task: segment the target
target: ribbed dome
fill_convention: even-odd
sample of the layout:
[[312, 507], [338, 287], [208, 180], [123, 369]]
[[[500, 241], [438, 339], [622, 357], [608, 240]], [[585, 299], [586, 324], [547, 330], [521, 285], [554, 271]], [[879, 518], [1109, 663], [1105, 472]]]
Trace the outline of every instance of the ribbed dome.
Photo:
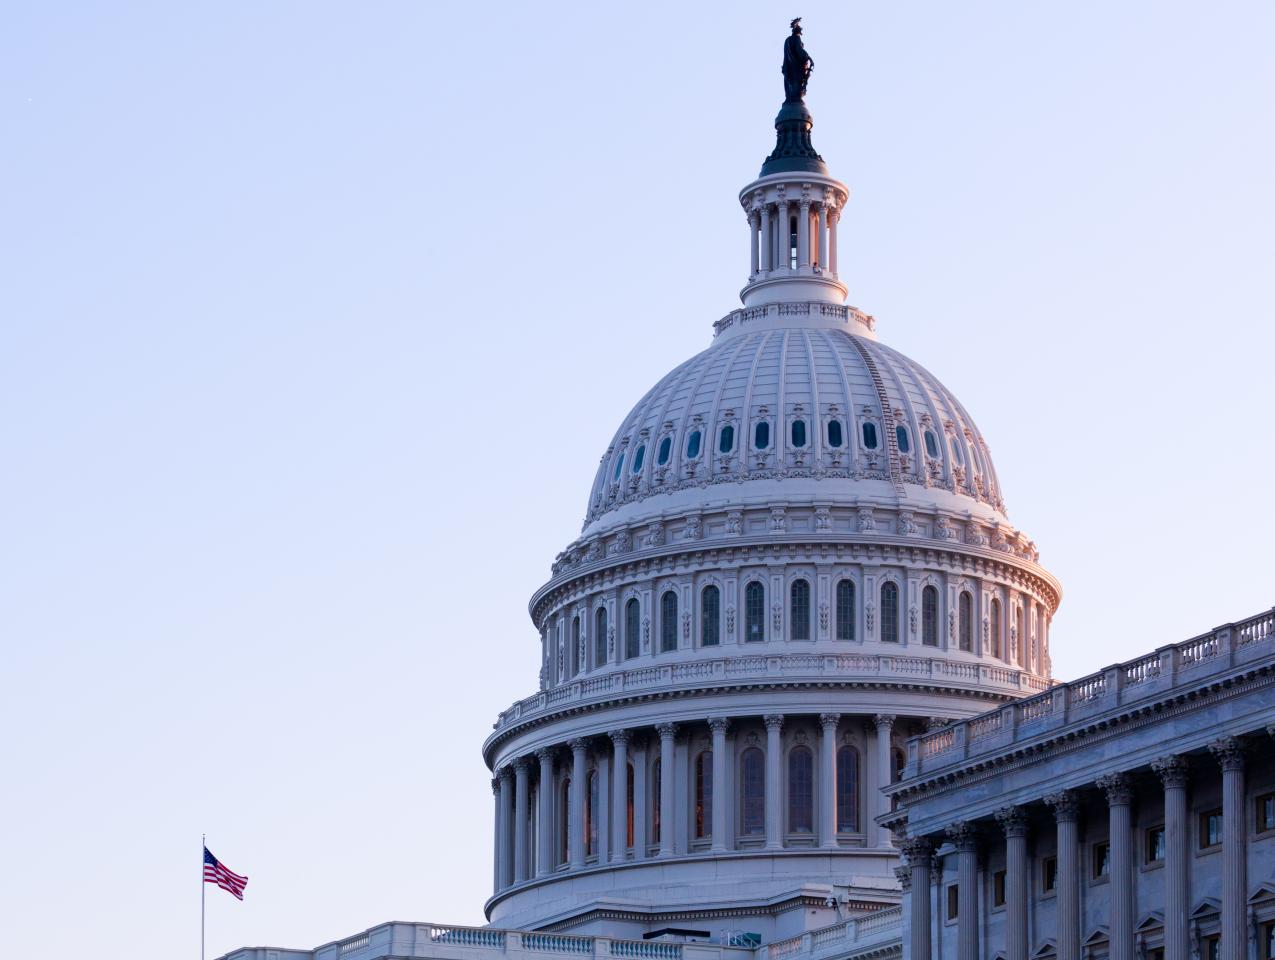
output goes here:
[[919, 364], [869, 337], [834, 328], [805, 324], [743, 332], [734, 330], [660, 380], [627, 415], [604, 454], [592, 488], [585, 521], [585, 536], [655, 513], [680, 512], [701, 503], [779, 495], [834, 500], [852, 497], [921, 502], [967, 512], [987, 520], [1005, 520], [1002, 495], [985, 441], [973, 421], [951, 392]]

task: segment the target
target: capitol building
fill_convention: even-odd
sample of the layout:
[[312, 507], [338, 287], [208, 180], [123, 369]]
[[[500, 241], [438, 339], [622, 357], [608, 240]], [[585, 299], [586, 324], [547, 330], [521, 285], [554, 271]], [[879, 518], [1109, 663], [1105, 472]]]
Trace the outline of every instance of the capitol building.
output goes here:
[[815, 150], [804, 94], [809, 65], [797, 23], [785, 46], [785, 100], [775, 121], [776, 147], [738, 196], [748, 239], [740, 306], [712, 324], [710, 344], [658, 380], [605, 439], [596, 476], [582, 484], [583, 530], [559, 551], [529, 607], [542, 658], [528, 695], [500, 712], [481, 749], [492, 776], [492, 883], [485, 928], [391, 922], [312, 949], [244, 948], [224, 960], [477, 960], [612, 957], [640, 960], [1275, 960], [1275, 613], [1267, 611], [1066, 683], [1051, 678], [1050, 627], [1063, 595], [1030, 536], [1011, 522], [987, 441], [963, 404], [925, 366], [889, 347], [889, 325], [850, 305], [838, 268], [838, 229], [850, 194]]

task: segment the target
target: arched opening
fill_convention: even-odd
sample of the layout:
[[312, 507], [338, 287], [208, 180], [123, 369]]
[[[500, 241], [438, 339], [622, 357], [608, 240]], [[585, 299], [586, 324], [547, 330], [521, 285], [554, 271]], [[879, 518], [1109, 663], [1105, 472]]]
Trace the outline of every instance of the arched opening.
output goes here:
[[813, 833], [813, 755], [808, 747], [798, 745], [791, 750], [788, 757], [788, 833]]
[[720, 589], [715, 585], [707, 585], [701, 593], [701, 646], [716, 646], [720, 644]]
[[892, 581], [887, 581], [882, 586], [880, 591], [881, 611], [881, 641], [891, 643], [899, 643], [899, 595], [898, 586]]
[[837, 750], [837, 832], [842, 833], [859, 833], [859, 753], [853, 746], [843, 745]]
[[923, 645], [938, 646], [938, 591], [936, 587], [929, 585], [922, 590], [922, 641]]
[[625, 605], [625, 659], [630, 659], [638, 657], [640, 652], [640, 605], [637, 598], [630, 598]]
[[755, 580], [748, 583], [745, 589], [745, 642], [759, 642], [765, 640], [765, 603], [764, 588], [761, 582]]
[[742, 753], [740, 761], [740, 834], [744, 836], [760, 835], [764, 833], [765, 787], [765, 767], [764, 756], [760, 748], [750, 747]]
[[844, 579], [838, 582], [836, 589], [836, 636], [837, 640], [852, 641], [855, 637], [855, 586], [852, 580]]

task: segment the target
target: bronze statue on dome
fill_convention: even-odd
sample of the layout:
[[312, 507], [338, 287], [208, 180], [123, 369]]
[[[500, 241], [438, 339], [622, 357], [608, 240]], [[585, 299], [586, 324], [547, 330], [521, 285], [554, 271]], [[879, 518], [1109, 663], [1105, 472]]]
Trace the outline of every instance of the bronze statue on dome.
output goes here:
[[805, 95], [809, 76], [813, 69], [813, 60], [806, 51], [801, 38], [802, 30], [800, 17], [792, 20], [790, 24], [792, 33], [785, 41], [782, 71], [784, 78], [786, 102], [801, 102]]

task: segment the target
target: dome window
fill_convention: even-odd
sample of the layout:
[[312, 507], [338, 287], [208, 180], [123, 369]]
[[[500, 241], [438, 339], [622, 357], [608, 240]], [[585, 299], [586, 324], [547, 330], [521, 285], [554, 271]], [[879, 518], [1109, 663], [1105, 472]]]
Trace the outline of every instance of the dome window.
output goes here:
[[830, 420], [827, 428], [828, 440], [828, 446], [835, 448], [840, 448], [843, 443], [843, 431], [841, 422], [838, 420]]
[[694, 459], [699, 456], [702, 438], [701, 431], [695, 429], [690, 436], [688, 442], [686, 455], [688, 459]]
[[878, 439], [876, 425], [870, 422], [865, 422], [862, 428], [863, 444], [866, 449], [876, 449], [878, 445]]
[[807, 439], [806, 432], [806, 424], [804, 420], [794, 420], [791, 426], [791, 442], [793, 447], [802, 448], [806, 446]]
[[622, 453], [617, 459], [613, 475], [613, 480], [617, 480], [620, 478], [623, 467], [624, 459], [624, 454]]
[[959, 465], [963, 464], [963, 459], [961, 450], [957, 437], [953, 436], [950, 439], [950, 444], [954, 460]]
[[667, 464], [671, 454], [671, 447], [672, 437], [665, 437], [661, 442], [658, 451], [657, 460], [657, 464], [661, 466]]
[[910, 452], [910, 437], [907, 430], [904, 426], [900, 425], [896, 427], [896, 439], [900, 453], [906, 454]]
[[768, 422], [762, 421], [755, 426], [754, 442], [755, 449], [764, 450], [769, 446], [770, 438], [770, 427]]
[[643, 444], [637, 448], [633, 461], [631, 470], [634, 475], [641, 471], [644, 461], [645, 445]]
[[729, 453], [733, 450], [734, 444], [734, 427], [728, 424], [722, 427], [719, 438], [719, 452], [724, 454]]
[[939, 455], [938, 447], [936, 437], [932, 431], [926, 430], [924, 433], [924, 443], [927, 454], [932, 458], [937, 459]]

